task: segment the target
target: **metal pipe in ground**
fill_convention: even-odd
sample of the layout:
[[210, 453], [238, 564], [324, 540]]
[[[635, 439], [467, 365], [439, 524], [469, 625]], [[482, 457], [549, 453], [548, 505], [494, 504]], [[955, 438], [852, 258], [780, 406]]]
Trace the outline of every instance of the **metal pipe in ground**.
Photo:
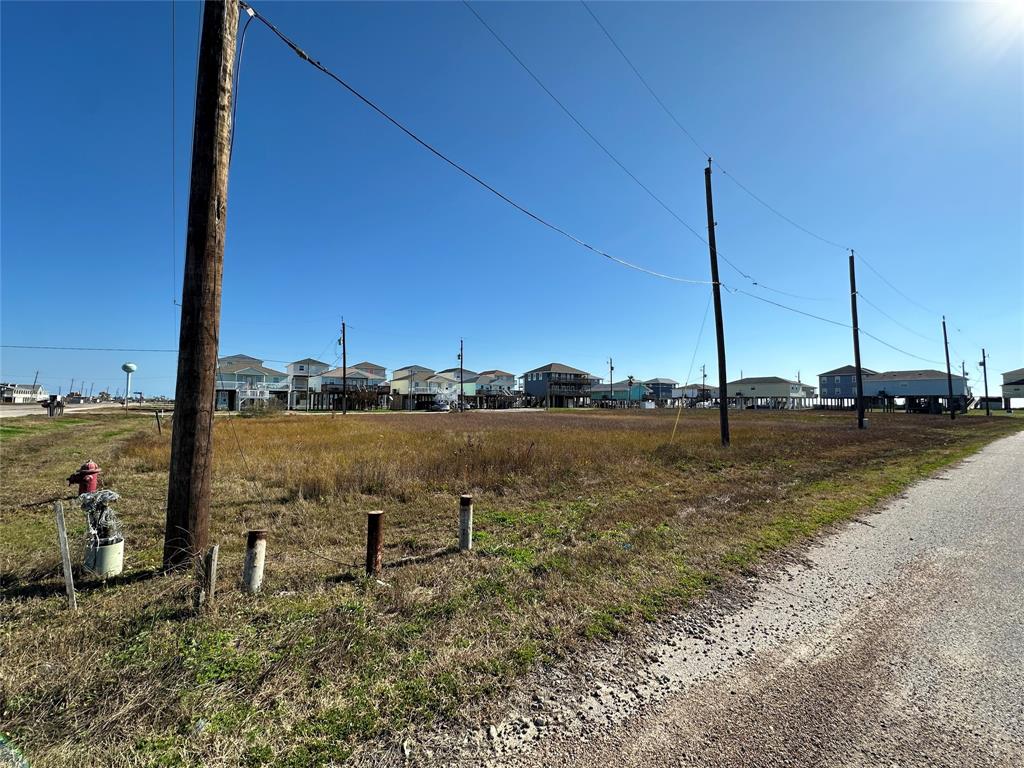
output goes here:
[[382, 569], [383, 539], [382, 534], [383, 510], [367, 512], [367, 527], [366, 572], [367, 576], [379, 577]]
[[243, 591], [254, 594], [260, 590], [263, 578], [266, 550], [267, 530], [252, 530], [247, 532], [246, 549], [242, 581]]
[[471, 494], [462, 494], [460, 497], [459, 510], [459, 551], [468, 551], [472, 549], [473, 524], [473, 498]]

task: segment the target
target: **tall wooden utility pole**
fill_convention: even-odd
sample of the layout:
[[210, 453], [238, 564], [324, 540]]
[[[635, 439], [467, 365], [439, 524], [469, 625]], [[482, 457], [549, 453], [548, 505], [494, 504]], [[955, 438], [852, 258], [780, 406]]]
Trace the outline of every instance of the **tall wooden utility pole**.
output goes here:
[[950, 362], [948, 339], [945, 317], [943, 315], [942, 322], [945, 350], [945, 355], [947, 371], [948, 399], [948, 406], [950, 413], [951, 420], [955, 420], [955, 409], [953, 403], [953, 389]]
[[215, 395], [231, 128], [232, 81], [235, 62], [239, 4], [233, 1], [209, 0], [204, 4], [198, 65], [186, 247], [182, 295], [179, 349], [169, 475], [163, 565], [165, 570], [187, 565], [204, 554], [208, 543]]
[[982, 350], [982, 359], [980, 364], [983, 370], [985, 402], [986, 408], [986, 416], [990, 416], [989, 395], [987, 381], [987, 356], [984, 347]]
[[865, 428], [862, 372], [859, 339], [859, 330], [854, 251], [851, 248], [849, 258], [849, 268], [851, 299], [851, 308], [853, 341], [856, 387], [856, 399], [857, 421], [859, 430]]
[[342, 362], [343, 396], [342, 402], [343, 406], [343, 415], [347, 415], [347, 354], [346, 331], [346, 323], [342, 319], [341, 330]]
[[710, 258], [716, 329], [719, 383], [719, 401], [721, 441], [723, 447], [728, 447], [730, 443], [728, 415], [726, 359], [722, 307], [715, 232], [711, 178], [712, 170], [710, 157], [705, 172], [706, 199]]

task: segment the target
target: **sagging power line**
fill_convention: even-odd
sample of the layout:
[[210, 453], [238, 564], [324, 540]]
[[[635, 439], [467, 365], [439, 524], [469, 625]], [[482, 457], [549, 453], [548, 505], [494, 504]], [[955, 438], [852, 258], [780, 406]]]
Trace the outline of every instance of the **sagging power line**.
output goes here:
[[710, 281], [685, 278], [656, 271], [615, 256], [576, 236], [519, 203], [421, 137], [416, 133], [319, 61], [313, 58], [257, 10], [242, 1], [241, 6], [250, 12], [301, 59], [334, 81], [422, 147], [509, 205], [540, 224], [592, 252], [624, 267], [662, 279], [685, 284], [708, 285]]
[[[711, 152], [700, 143], [658, 94], [590, 6], [585, 0], [580, 0], [581, 4], [634, 74], [661, 109], [685, 137], [701, 152], [704, 157], [711, 158]], [[845, 252], [851, 250], [846, 246], [807, 227], [781, 211], [752, 190], [724, 167], [717, 159], [713, 164], [742, 191], [777, 217], [803, 233], [831, 247]], [[917, 307], [935, 316], [939, 314], [912, 298], [890, 281], [862, 255], [858, 254], [858, 259], [891, 289]]]
[[[638, 186], [679, 224], [706, 246], [709, 241], [695, 228], [686, 221], [617, 157], [566, 105], [540, 78], [472, 5], [468, 0], [462, 0], [463, 4], [514, 60], [580, 130]], [[719, 251], [718, 255], [731, 269], [754, 285], [763, 289], [796, 298], [815, 300], [811, 297], [805, 297], [779, 290], [764, 284], [745, 271]]]

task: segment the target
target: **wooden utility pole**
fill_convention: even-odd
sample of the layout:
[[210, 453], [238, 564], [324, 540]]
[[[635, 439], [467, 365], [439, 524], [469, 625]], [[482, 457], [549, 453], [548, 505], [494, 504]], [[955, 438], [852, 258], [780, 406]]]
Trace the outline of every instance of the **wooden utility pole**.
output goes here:
[[857, 425], [859, 429], [865, 429], [865, 413], [863, 395], [863, 386], [861, 362], [859, 339], [859, 330], [855, 265], [855, 256], [852, 248], [849, 257], [849, 268], [851, 299], [851, 309], [856, 390]]
[[613, 364], [613, 360], [610, 356], [608, 361], [609, 365], [609, 397], [612, 407], [616, 406], [615, 405], [614, 400], [614, 391], [613, 374], [614, 368]]
[[343, 410], [343, 415], [347, 415], [347, 353], [346, 330], [346, 323], [342, 319], [341, 330], [342, 362], [343, 396], [342, 400]]
[[726, 360], [723, 319], [716, 242], [711, 178], [712, 170], [710, 157], [705, 171], [706, 200], [708, 229], [708, 237], [715, 316], [717, 343], [719, 386], [719, 400], [721, 443], [723, 447], [728, 447], [730, 443], [728, 415]]
[[947, 371], [948, 399], [948, 406], [950, 413], [951, 420], [955, 420], [955, 409], [953, 403], [953, 389], [950, 362], [948, 339], [945, 317], [943, 315], [942, 322], [945, 350], [945, 355]]
[[232, 83], [235, 60], [239, 5], [235, 1], [208, 0], [204, 3], [197, 73], [195, 113], [185, 261], [182, 293], [179, 349], [169, 475], [163, 564], [164, 570], [184, 566], [205, 553], [208, 543], [215, 395], [231, 130]]
[[984, 347], [982, 350], [982, 355], [981, 366], [983, 371], [986, 412], [986, 416], [990, 416], [989, 395], [987, 381], [987, 356]]

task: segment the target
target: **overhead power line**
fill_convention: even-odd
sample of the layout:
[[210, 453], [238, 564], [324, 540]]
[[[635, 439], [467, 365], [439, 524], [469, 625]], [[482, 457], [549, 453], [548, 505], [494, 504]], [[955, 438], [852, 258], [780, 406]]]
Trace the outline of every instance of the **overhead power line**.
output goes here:
[[[811, 313], [773, 301], [741, 289], [731, 287], [723, 284], [724, 288], [732, 293], [738, 293], [768, 304], [823, 322], [836, 326], [849, 329], [850, 324]], [[860, 333], [893, 350], [912, 358], [938, 365], [945, 364], [940, 361], [923, 357], [892, 344], [860, 327]]]
[[710, 281], [684, 278], [655, 271], [613, 255], [587, 242], [530, 210], [499, 190], [421, 137], [319, 61], [313, 58], [258, 11], [242, 1], [242, 7], [253, 12], [256, 18], [273, 33], [301, 59], [334, 81], [422, 147], [506, 203], [538, 223], [592, 252], [624, 267], [656, 277], [674, 282], [698, 285], [709, 285]]
[[[585, 0], [580, 0], [582, 5], [651, 96], [669, 118], [685, 136], [702, 154], [705, 158], [712, 159], [712, 154], [701, 145], [656, 92], [591, 8]], [[753, 199], [780, 218], [801, 231], [831, 246], [847, 251], [846, 247], [803, 226], [771, 205], [742, 183], [718, 162], [714, 162], [721, 172]]]
[[869, 300], [859, 289], [857, 293], [858, 298], [895, 324], [907, 331], [925, 340], [934, 342], [936, 340], [911, 328], [895, 318], [883, 310], [878, 306]]
[[49, 350], [72, 351], [86, 351], [119, 352], [156, 353], [177, 353], [178, 349], [151, 349], [129, 348], [107, 348], [64, 346], [24, 345], [2, 344], [0, 348], [13, 349]]
[[915, 300], [891, 282], [877, 269], [866, 259], [858, 252], [858, 260], [866, 266], [890, 288], [908, 301], [927, 313], [937, 316], [941, 314]]
[[[581, 4], [625, 62], [662, 110], [691, 143], [708, 159], [712, 160], [711, 153], [701, 145], [649, 83], [585, 0], [580, 0]], [[717, 161], [713, 161], [720, 171], [745, 193], [779, 218], [805, 234], [825, 244], [845, 252], [849, 250], [846, 246], [807, 227], [790, 217], [758, 195], [724, 167]], [[940, 314], [913, 299], [887, 279], [881, 272], [873, 267], [858, 251], [858, 258], [888, 286], [908, 301], [925, 311], [935, 315]]]
[[[472, 5], [468, 0], [462, 0], [463, 4], [514, 60], [591, 141], [652, 199], [676, 221], [706, 246], [708, 241], [699, 231], [687, 222], [670, 206], [622, 162], [565, 104], [540, 78]], [[810, 298], [775, 289], [761, 283], [734, 263], [719, 250], [718, 255], [730, 268], [757, 287], [795, 298]]]

